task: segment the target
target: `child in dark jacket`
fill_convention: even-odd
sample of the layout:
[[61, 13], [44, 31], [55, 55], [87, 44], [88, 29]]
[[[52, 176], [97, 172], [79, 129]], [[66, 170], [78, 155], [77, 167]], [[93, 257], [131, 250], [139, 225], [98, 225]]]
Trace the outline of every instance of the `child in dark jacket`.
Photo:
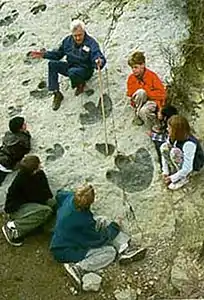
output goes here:
[[9, 215], [9, 221], [1, 228], [6, 239], [11, 245], [18, 246], [22, 245], [23, 237], [47, 221], [48, 218], [52, 215], [54, 203], [53, 198], [51, 201], [52, 195], [45, 173], [40, 167], [40, 161], [38, 157], [33, 155], [29, 155], [24, 157], [20, 164], [20, 170], [8, 190], [4, 211]]
[[93, 272], [105, 267], [115, 260], [116, 254], [120, 254], [120, 262], [130, 259], [141, 257], [145, 255], [146, 249], [143, 248], [139, 250], [127, 251], [130, 239], [128, 235], [120, 231], [120, 226], [114, 222], [109, 222], [103, 217], [94, 217], [93, 213], [90, 210], [90, 205], [94, 202], [95, 194], [93, 187], [90, 185], [86, 185], [76, 190], [76, 192], [66, 191], [59, 191], [57, 197], [58, 209], [56, 223], [50, 247], [51, 252], [56, 260], [64, 264], [70, 278], [75, 283], [77, 287], [81, 287], [81, 280], [83, 275], [87, 272]]
[[30, 151], [31, 146], [30, 145], [31, 136], [29, 132], [27, 130], [25, 120], [23, 117], [15, 117], [10, 120], [9, 124], [9, 128], [10, 130], [6, 132], [4, 137], [3, 140], [2, 146], [0, 148], [0, 184], [3, 182], [7, 174], [13, 170], [16, 166], [17, 163], [21, 161], [21, 160], [24, 156], [26, 154]]

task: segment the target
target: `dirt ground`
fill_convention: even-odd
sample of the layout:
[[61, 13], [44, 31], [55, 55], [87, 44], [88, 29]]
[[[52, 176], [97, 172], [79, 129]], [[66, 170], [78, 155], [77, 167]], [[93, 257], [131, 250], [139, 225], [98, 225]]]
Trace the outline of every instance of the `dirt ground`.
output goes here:
[[[114, 291], [127, 289], [129, 287], [133, 289], [137, 295], [139, 300], [167, 299], [166, 296], [172, 294], [172, 290], [170, 293], [166, 289], [169, 276], [171, 251], [171, 242], [163, 241], [159, 244], [148, 249], [145, 259], [139, 262], [134, 262], [128, 265], [123, 266], [119, 265], [117, 261], [103, 271], [101, 275], [103, 279], [100, 291], [95, 293], [85, 292], [75, 295], [70, 291], [73, 287], [67, 276], [66, 272], [63, 266], [55, 262], [49, 252], [48, 248], [50, 237], [50, 230], [47, 229], [34, 235], [26, 238], [23, 247], [13, 247], [7, 243], [1, 231], [0, 234], [1, 256], [0, 273], [0, 300], [59, 300], [77, 300], [94, 299], [92, 300], [106, 299], [115, 300]], [[3, 218], [0, 216], [0, 225], [3, 226]]]
[[[99, 292], [95, 293], [90, 293], [84, 292], [74, 296], [70, 290], [72, 286], [62, 265], [55, 262], [49, 252], [48, 248], [50, 237], [50, 232], [47, 230], [44, 231], [26, 238], [23, 247], [13, 247], [7, 243], [1, 231], [0, 234], [1, 256], [0, 273], [0, 300], [49, 300], [47, 299], [54, 300], [67, 300], [104, 299], [115, 299], [114, 292], [117, 289], [124, 289], [130, 286], [136, 290], [139, 286], [143, 290], [144, 286], [142, 282], [140, 282], [141, 278], [136, 276], [142, 270], [144, 261], [135, 263], [130, 265], [121, 267], [117, 262], [102, 272], [103, 279], [102, 286]], [[147, 299], [146, 291], [150, 296], [153, 292], [152, 287], [146, 287], [144, 295], [139, 299]], [[0, 225], [3, 226], [3, 218], [0, 216]], [[148, 262], [145, 258], [146, 263]]]

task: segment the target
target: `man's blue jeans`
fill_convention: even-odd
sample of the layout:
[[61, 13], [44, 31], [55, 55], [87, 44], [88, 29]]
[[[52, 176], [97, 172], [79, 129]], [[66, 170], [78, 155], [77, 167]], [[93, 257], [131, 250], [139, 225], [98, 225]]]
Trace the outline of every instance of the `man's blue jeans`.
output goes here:
[[58, 91], [59, 89], [59, 81], [58, 83], [59, 74], [69, 77], [71, 81], [71, 85], [73, 89], [74, 88], [80, 84], [82, 84], [89, 80], [93, 74], [93, 70], [91, 68], [90, 70], [82, 67], [69, 67], [68, 63], [63, 61], [51, 60], [50, 60], [48, 64], [48, 87], [50, 91]]

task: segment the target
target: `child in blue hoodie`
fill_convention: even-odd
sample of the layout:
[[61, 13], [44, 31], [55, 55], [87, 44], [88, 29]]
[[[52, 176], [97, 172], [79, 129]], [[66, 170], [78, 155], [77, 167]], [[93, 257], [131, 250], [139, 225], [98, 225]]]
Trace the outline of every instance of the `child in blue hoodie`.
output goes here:
[[63, 263], [70, 277], [78, 287], [81, 286], [81, 280], [83, 275], [88, 272], [94, 272], [108, 265], [113, 262], [117, 254], [121, 254], [120, 261], [125, 261], [145, 254], [146, 249], [130, 251], [128, 253], [127, 250], [129, 245], [130, 237], [126, 234], [120, 231], [120, 226], [114, 222], [109, 222], [103, 218], [95, 218], [90, 209], [91, 204], [94, 202], [95, 194], [93, 187], [90, 185], [86, 185], [79, 188], [74, 192], [68, 191], [59, 191], [56, 198], [58, 203], [58, 209], [55, 228], [51, 242], [50, 249], [55, 259], [60, 262]]

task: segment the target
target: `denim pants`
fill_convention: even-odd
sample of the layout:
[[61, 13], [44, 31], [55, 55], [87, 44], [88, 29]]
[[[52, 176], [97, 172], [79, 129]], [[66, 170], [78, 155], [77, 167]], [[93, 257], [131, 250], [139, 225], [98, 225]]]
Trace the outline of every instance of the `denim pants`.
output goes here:
[[59, 78], [59, 74], [63, 75], [70, 78], [72, 88], [76, 87], [80, 84], [82, 84], [89, 80], [93, 74], [93, 70], [81, 67], [70, 67], [67, 62], [63, 61], [51, 60], [48, 63], [48, 87], [50, 91], [58, 91], [59, 89], [59, 84], [58, 80]]

